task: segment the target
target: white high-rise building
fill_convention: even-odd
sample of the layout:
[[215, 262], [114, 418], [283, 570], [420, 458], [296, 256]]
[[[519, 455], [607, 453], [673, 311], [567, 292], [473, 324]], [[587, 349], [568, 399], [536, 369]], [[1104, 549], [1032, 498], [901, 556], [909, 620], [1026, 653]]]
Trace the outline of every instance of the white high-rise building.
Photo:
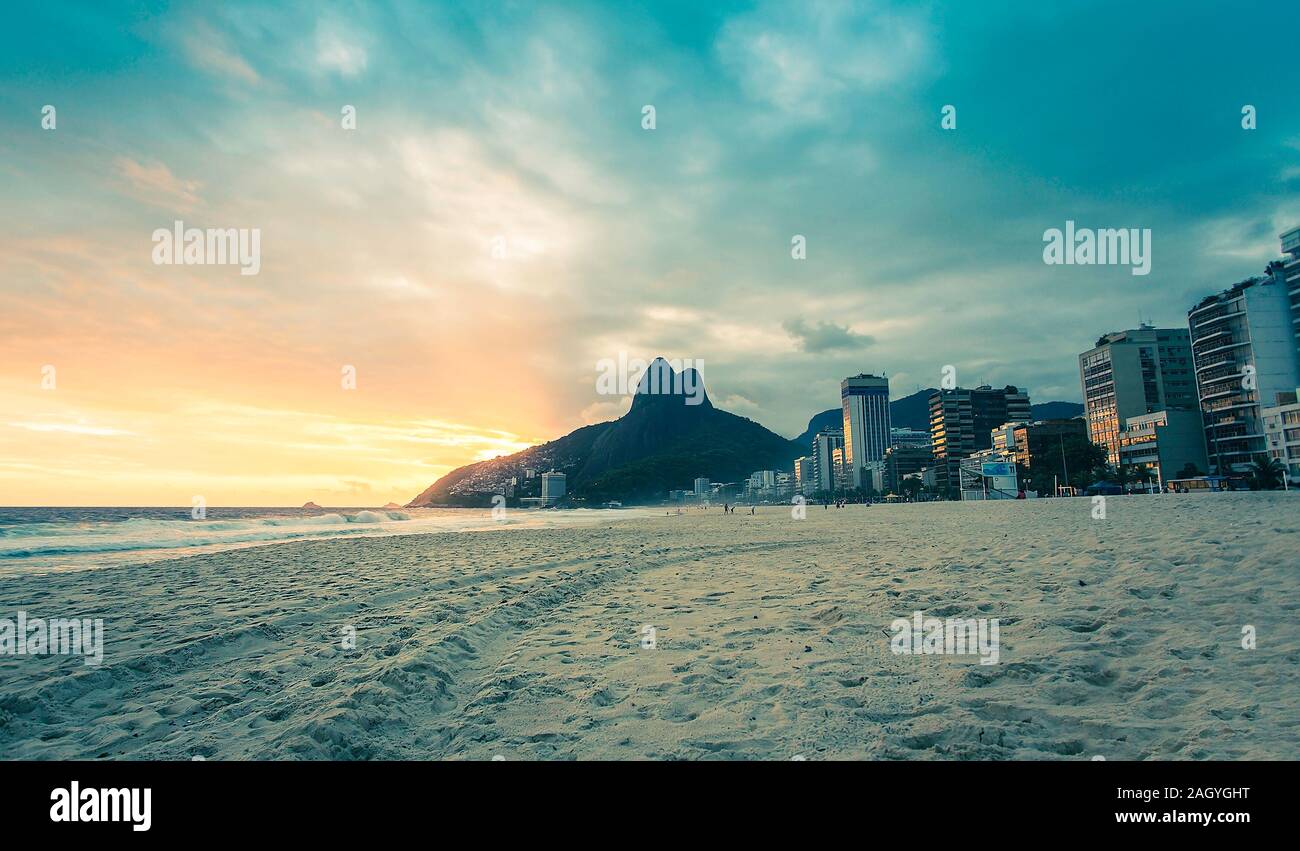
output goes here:
[[813, 440], [813, 464], [812, 487], [804, 491], [808, 495], [821, 491], [833, 492], [837, 487], [837, 470], [834, 458], [837, 451], [842, 451], [844, 443], [843, 432], [839, 429], [827, 429], [816, 434]]
[[1275, 459], [1283, 465], [1290, 487], [1300, 486], [1300, 403], [1293, 401], [1300, 397], [1300, 387], [1292, 394], [1280, 394], [1279, 404], [1263, 408], [1261, 412], [1266, 442], [1266, 448], [1270, 458]]
[[1284, 263], [1270, 264], [1266, 275], [1240, 282], [1224, 292], [1206, 297], [1187, 313], [1209, 462], [1218, 475], [1246, 472], [1254, 460], [1267, 452], [1261, 408], [1275, 404], [1277, 397], [1300, 386], [1300, 365]]
[[809, 456], [802, 456], [794, 460], [793, 464], [794, 492], [801, 495], [810, 496], [815, 492], [816, 488], [814, 480], [814, 474], [815, 468], [813, 458]]
[[845, 459], [847, 484], [852, 487], [863, 487], [865, 483], [861, 472], [869, 463], [882, 461], [891, 441], [888, 378], [866, 374], [861, 374], [842, 380], [841, 387]]
[[706, 477], [697, 477], [694, 481], [694, 492], [697, 497], [708, 497], [711, 493], [711, 480]]

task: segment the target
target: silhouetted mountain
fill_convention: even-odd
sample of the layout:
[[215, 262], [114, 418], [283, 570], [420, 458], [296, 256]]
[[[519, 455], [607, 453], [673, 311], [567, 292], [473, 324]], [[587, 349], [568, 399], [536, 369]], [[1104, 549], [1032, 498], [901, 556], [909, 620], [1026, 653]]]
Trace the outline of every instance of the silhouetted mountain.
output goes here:
[[514, 475], [523, 479], [525, 469], [565, 472], [569, 493], [595, 503], [613, 499], [628, 502], [662, 499], [670, 489], [690, 488], [697, 475], [719, 482], [736, 482], [759, 469], [788, 469], [792, 460], [805, 452], [800, 446], [773, 433], [753, 421], [714, 408], [696, 371], [688, 369], [677, 374], [663, 358], [656, 359], [641, 378], [628, 413], [616, 420], [581, 428], [557, 440], [508, 456], [461, 467], [441, 478], [409, 503], [413, 507], [432, 505], [488, 505]]
[[1054, 419], [1068, 419], [1084, 415], [1084, 406], [1080, 403], [1064, 401], [1050, 401], [1043, 403], [1031, 405], [1031, 413], [1036, 420]]
[[[891, 426], [895, 428], [908, 428], [925, 431], [929, 431], [929, 396], [935, 389], [927, 388], [890, 403]], [[843, 417], [840, 407], [818, 413], [811, 419], [805, 432], [794, 439], [803, 449], [803, 454], [810, 452], [811, 442], [817, 432], [828, 427], [842, 427]], [[1073, 418], [1083, 414], [1083, 404], [1059, 400], [1030, 405], [1033, 419]]]
[[907, 428], [929, 432], [929, 397], [936, 389], [926, 388], [890, 403], [890, 414], [891, 426], [895, 428]]
[[817, 433], [828, 428], [842, 428], [842, 411], [839, 407], [824, 411], [812, 417], [805, 431], [793, 440], [806, 450], [803, 454], [809, 454], [812, 440]]

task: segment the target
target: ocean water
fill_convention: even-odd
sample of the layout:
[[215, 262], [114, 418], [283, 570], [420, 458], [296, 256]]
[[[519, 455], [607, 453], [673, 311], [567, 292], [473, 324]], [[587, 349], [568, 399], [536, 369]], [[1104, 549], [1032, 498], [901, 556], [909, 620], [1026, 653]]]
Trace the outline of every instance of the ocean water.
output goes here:
[[494, 519], [489, 509], [432, 508], [388, 510], [369, 508], [302, 509], [298, 508], [208, 508], [205, 519], [191, 519], [190, 508], [0, 508], [0, 577], [8, 574], [91, 569], [296, 540], [586, 525], [630, 516], [638, 510], [537, 510], [509, 509], [501, 519]]

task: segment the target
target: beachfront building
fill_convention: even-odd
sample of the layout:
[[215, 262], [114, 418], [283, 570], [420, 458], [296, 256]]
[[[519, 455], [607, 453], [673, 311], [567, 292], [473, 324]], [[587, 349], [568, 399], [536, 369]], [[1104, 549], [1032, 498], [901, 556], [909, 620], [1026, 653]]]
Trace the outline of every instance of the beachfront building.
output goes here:
[[897, 444], [886, 450], [884, 462], [884, 481], [881, 489], [884, 493], [902, 494], [902, 480], [919, 472], [933, 463], [933, 456], [928, 443], [924, 446]]
[[961, 500], [984, 500], [1017, 499], [1020, 490], [1015, 463], [996, 449], [989, 447], [975, 452], [959, 460], [958, 464]]
[[833, 450], [831, 461], [834, 473], [833, 484], [833, 490], [838, 491], [843, 490], [849, 487], [848, 482], [848, 472], [844, 447], [842, 445]]
[[1089, 440], [1106, 449], [1110, 464], [1119, 464], [1119, 433], [1126, 419], [1162, 410], [1198, 410], [1190, 335], [1186, 328], [1158, 328], [1143, 323], [1139, 328], [1104, 334], [1092, 349], [1079, 355], [1079, 368]]
[[1014, 423], [1005, 423], [994, 428], [990, 433], [990, 448], [1006, 458], [1014, 460], [1016, 452], [1015, 437], [1015, 429], [1027, 424], [1016, 422]]
[[726, 483], [717, 484], [714, 497], [717, 502], [733, 503], [742, 499], [744, 492], [746, 483], [742, 482]]
[[842, 450], [844, 442], [842, 429], [827, 429], [817, 433], [813, 440], [813, 488], [809, 495], [820, 491], [831, 492], [837, 488], [837, 465], [835, 453]]
[[1119, 436], [1120, 464], [1148, 471], [1157, 485], [1168, 479], [1179, 477], [1186, 466], [1190, 464], [1201, 474], [1207, 470], [1207, 460], [1202, 419], [1198, 411], [1169, 410], [1128, 418]]
[[1281, 275], [1287, 288], [1293, 334], [1297, 351], [1297, 359], [1300, 359], [1300, 227], [1296, 227], [1280, 235], [1282, 252], [1286, 256], [1281, 262]]
[[816, 490], [814, 479], [814, 463], [811, 456], [802, 456], [794, 460], [793, 467], [794, 493], [810, 497]]
[[1300, 486], [1300, 401], [1300, 387], [1292, 394], [1280, 394], [1279, 404], [1262, 409], [1262, 418], [1268, 455], [1282, 464], [1286, 471], [1289, 486]]
[[892, 446], [908, 446], [930, 448], [930, 434], [928, 430], [920, 430], [907, 428], [891, 427], [890, 432], [890, 442]]
[[748, 501], [770, 501], [782, 498], [783, 488], [789, 488], [790, 476], [785, 471], [765, 470], [751, 472], [746, 482], [743, 496]]
[[888, 378], [863, 373], [844, 379], [841, 384], [845, 465], [848, 471], [846, 479], [849, 487], [867, 487], [863, 472], [873, 462], [881, 462], [891, 442]]
[[1300, 352], [1297, 347], [1287, 276], [1288, 262], [1270, 263], [1265, 275], [1247, 279], [1222, 292], [1205, 298], [1187, 313], [1209, 464], [1216, 475], [1247, 471], [1254, 459], [1267, 452], [1261, 409], [1300, 384]]
[[860, 488], [870, 497], [877, 497], [883, 495], [885, 491], [884, 483], [886, 472], [885, 461], [869, 461], [859, 467], [859, 483], [856, 487]]
[[775, 479], [773, 496], [776, 500], [784, 502], [789, 500], [795, 492], [793, 475], [787, 471], [782, 470], [780, 471], [775, 471]]
[[933, 464], [923, 469], [920, 474], [923, 488], [932, 494], [937, 492], [938, 488], [937, 471], [938, 469], [936, 465]]
[[694, 481], [694, 493], [697, 498], [704, 499], [708, 498], [711, 494], [712, 489], [710, 479], [706, 477], [697, 477]]
[[541, 474], [541, 500], [543, 505], [552, 505], [557, 503], [566, 495], [566, 474], [552, 471]]
[[942, 495], [950, 496], [960, 489], [960, 461], [978, 451], [991, 448], [990, 436], [993, 429], [1008, 422], [1029, 421], [1031, 412], [1028, 393], [1012, 385], [997, 389], [985, 385], [972, 389], [934, 390], [930, 395], [930, 430], [937, 488]]
[[991, 448], [1010, 461], [1035, 472], [1044, 471], [1049, 475], [1059, 476], [1061, 480], [1069, 479], [1065, 461], [1065, 444], [1068, 439], [1088, 440], [1087, 422], [1082, 417], [1078, 417], [1003, 424], [990, 433]]

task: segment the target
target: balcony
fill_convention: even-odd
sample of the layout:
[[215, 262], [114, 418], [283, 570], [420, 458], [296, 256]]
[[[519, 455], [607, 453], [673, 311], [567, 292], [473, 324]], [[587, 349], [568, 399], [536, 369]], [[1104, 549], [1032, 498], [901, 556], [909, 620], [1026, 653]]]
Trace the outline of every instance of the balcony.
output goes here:
[[1197, 357], [1198, 361], [1202, 358], [1217, 352], [1222, 352], [1234, 348], [1242, 346], [1251, 345], [1249, 340], [1234, 342], [1229, 337], [1226, 342], [1221, 342], [1220, 345], [1197, 352]]
[[1218, 312], [1213, 314], [1208, 314], [1201, 320], [1191, 325], [1192, 329], [1197, 329], [1225, 320], [1244, 315], [1245, 312], [1240, 310], [1233, 310], [1223, 309]]
[[[1211, 400], [1221, 398], [1238, 394], [1243, 392], [1243, 388], [1237, 383], [1224, 389], [1214, 390], [1211, 392], [1203, 393], [1200, 398], [1203, 404]], [[1212, 407], [1207, 409], [1214, 410]]]
[[1225, 353], [1201, 359], [1195, 370], [1198, 374], [1205, 370], [1224, 363], [1237, 363], [1237, 358], [1233, 353]]

